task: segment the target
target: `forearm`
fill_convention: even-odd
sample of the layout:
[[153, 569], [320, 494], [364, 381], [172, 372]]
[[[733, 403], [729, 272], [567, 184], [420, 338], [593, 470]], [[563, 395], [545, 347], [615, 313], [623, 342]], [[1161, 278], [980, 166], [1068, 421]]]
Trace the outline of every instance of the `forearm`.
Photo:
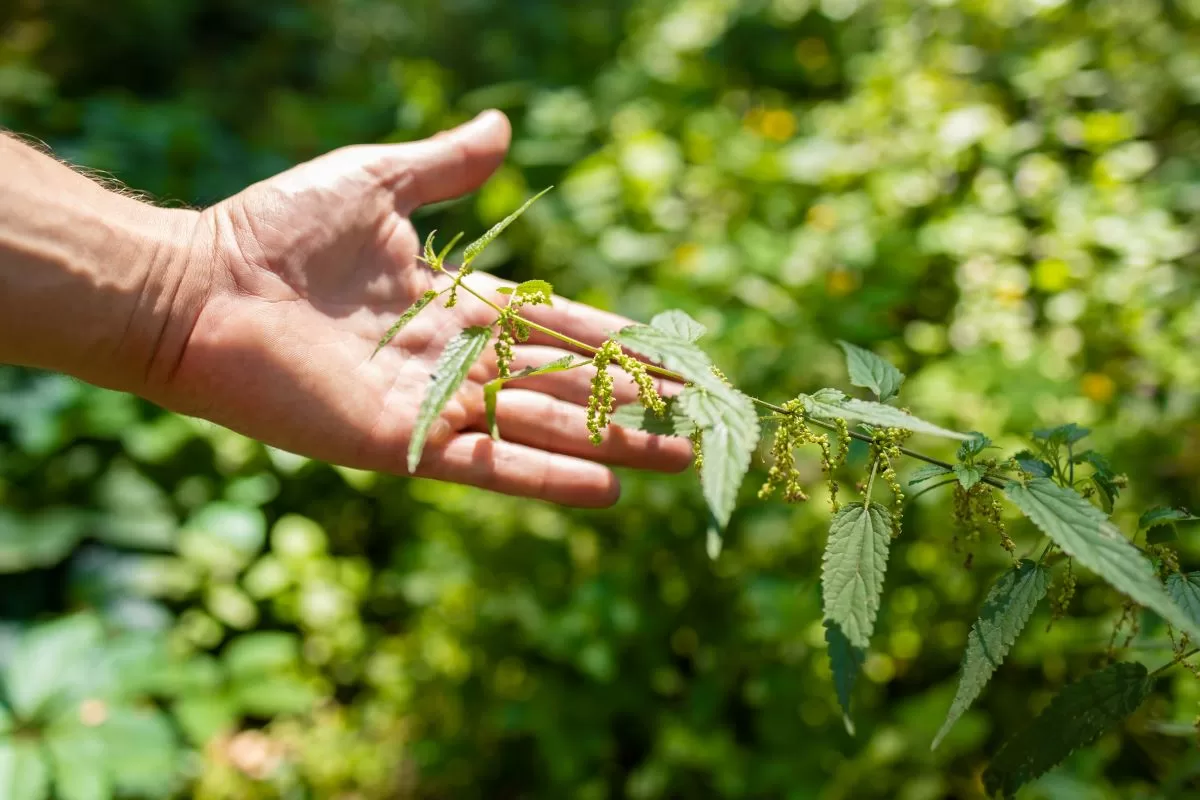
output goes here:
[[62, 371], [99, 385], [139, 392], [167, 378], [187, 339], [187, 315], [196, 313], [207, 282], [193, 264], [198, 214], [192, 211], [161, 209], [110, 191], [51, 158], [6, 135], [0, 134], [0, 361]]

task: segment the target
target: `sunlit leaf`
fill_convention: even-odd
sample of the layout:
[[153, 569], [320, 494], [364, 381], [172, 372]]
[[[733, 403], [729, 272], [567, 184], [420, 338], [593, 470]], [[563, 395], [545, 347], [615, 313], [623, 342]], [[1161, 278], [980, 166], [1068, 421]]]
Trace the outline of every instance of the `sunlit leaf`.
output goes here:
[[701, 450], [704, 455], [704, 466], [700, 473], [703, 493], [718, 530], [726, 526], [736, 505], [738, 490], [749, 467], [752, 453], [758, 445], [759, 425], [757, 414], [750, 399], [732, 388], [719, 385], [711, 390], [691, 386], [684, 389], [678, 400], [679, 408], [701, 429]]
[[0, 739], [0, 798], [7, 800], [47, 800], [50, 796], [50, 773], [41, 744], [35, 740], [19, 738]]
[[831, 420], [840, 418], [850, 422], [864, 423], [881, 427], [894, 427], [925, 434], [960, 440], [968, 439], [967, 435], [949, 430], [917, 418], [898, 408], [875, 402], [846, 397], [842, 392], [831, 389], [824, 389], [812, 395], [800, 395], [799, 398], [807, 413], [818, 418]]
[[1140, 604], [1154, 611], [1181, 630], [1200, 641], [1200, 625], [1191, 619], [1173, 602], [1156, 576], [1152, 565], [1133, 544], [1129, 542], [1101, 511], [1072, 490], [1060, 487], [1046, 478], [1033, 478], [1026, 484], [1011, 481], [1004, 490], [1010, 500], [1040, 529], [1081, 565], [1093, 571], [1116, 589]]
[[466, 267], [510, 225], [524, 213], [535, 202], [553, 187], [547, 187], [524, 203], [521, 207], [506, 217], [487, 231], [484, 235], [467, 245], [463, 253], [462, 266]]
[[845, 354], [850, 381], [853, 385], [868, 389], [874, 393], [880, 401], [885, 402], [897, 395], [905, 377], [894, 365], [872, 352], [845, 341], [838, 341]]
[[972, 465], [954, 464], [953, 471], [963, 489], [969, 490], [983, 479], [984, 474], [982, 469]]
[[940, 477], [952, 475], [952, 471], [937, 465], [924, 465], [913, 472], [908, 482], [910, 486], [916, 485]]
[[409, 472], [414, 472], [419, 465], [427, 436], [433, 424], [465, 379], [471, 367], [479, 357], [490, 338], [491, 332], [488, 327], [476, 326], [461, 331], [447, 343], [434, 368], [431, 379], [421, 403], [408, 450], [407, 463]]
[[664, 398], [666, 409], [661, 416], [637, 403], [626, 404], [617, 408], [611, 416], [611, 423], [624, 428], [660, 435], [687, 437], [691, 435], [696, 428], [695, 423], [680, 409], [677, 397]]
[[505, 378], [496, 378], [484, 384], [483, 390], [484, 394], [486, 420], [490, 434], [494, 440], [499, 440], [500, 436], [496, 419], [496, 406], [499, 392], [507, 382], [521, 378], [558, 372], [566, 370], [585, 362], [579, 362], [572, 356], [565, 356], [554, 361], [539, 367], [528, 367]]
[[650, 326], [690, 342], [698, 341], [706, 332], [706, 327], [681, 310], [674, 309], [659, 313], [650, 320]]
[[868, 508], [857, 502], [845, 506], [833, 517], [822, 563], [822, 588], [825, 619], [837, 624], [853, 647], [864, 649], [868, 647], [880, 604], [892, 533], [892, 521], [889, 511], [881, 505], [872, 502]]
[[1166, 582], [1167, 592], [1178, 607], [1191, 619], [1200, 626], [1200, 571], [1187, 573], [1173, 573], [1168, 576]]
[[674, 333], [650, 326], [637, 324], [625, 327], [615, 337], [618, 342], [633, 351], [678, 373], [697, 386], [708, 389], [719, 389], [725, 385], [712, 373], [712, 360], [691, 341]]
[[372, 358], [382, 349], [390, 343], [398, 333], [414, 319], [427, 306], [438, 296], [438, 292], [434, 290], [428, 290], [417, 301], [406, 310], [396, 322], [392, 325], [381, 339], [372, 354]]

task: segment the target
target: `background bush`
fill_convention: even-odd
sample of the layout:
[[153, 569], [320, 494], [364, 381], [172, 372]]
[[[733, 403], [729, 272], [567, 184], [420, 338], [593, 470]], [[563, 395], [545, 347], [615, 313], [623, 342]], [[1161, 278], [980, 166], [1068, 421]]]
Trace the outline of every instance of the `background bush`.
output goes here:
[[[1200, 3], [1195, 0], [656, 0], [567, 3], [548, 0], [40, 1], [12, 0], [0, 6], [0, 125], [45, 139], [58, 154], [172, 203], [206, 205], [297, 162], [346, 143], [423, 137], [494, 105], [508, 112], [517, 130], [510, 160], [478, 195], [422, 213], [417, 228], [479, 232], [545, 184], [559, 187], [487, 253], [490, 267], [509, 278], [549, 278], [561, 293], [642, 319], [666, 307], [683, 307], [710, 328], [713, 353], [744, 390], [773, 399], [844, 381], [837, 337], [877, 349], [910, 373], [905, 401], [924, 416], [963, 430], [985, 430], [1011, 450], [1030, 428], [1076, 420], [1132, 479], [1115, 519], [1128, 524], [1147, 503], [1196, 504], [1200, 471], [1200, 299], [1196, 234], [1200, 205]], [[844, 732], [826, 664], [817, 579], [828, 511], [819, 491], [807, 507], [745, 501], [716, 563], [705, 557], [703, 505], [693, 478], [623, 475], [624, 497], [614, 510], [582, 513], [314, 463], [64, 377], [0, 367], [0, 658], [9, 714], [0, 715], [0, 796], [39, 799], [52, 778], [59, 797], [578, 797], [966, 798], [980, 796], [979, 771], [999, 742], [1102, 653], [1116, 617], [1112, 591], [1085, 577], [1069, 618], [1051, 626], [1044, 608], [980, 701], [934, 754], [928, 746], [948, 707], [968, 624], [1005, 557], [995, 543], [958, 541], [945, 498], [930, 494], [912, 504], [893, 561], [852, 738]], [[1182, 670], [1127, 724], [1026, 791], [1029, 798], [1187, 797], [1200, 766], [1191, 732], [1200, 690]], [[1167, 654], [1135, 649], [1130, 655], [1156, 667]], [[1200, 547], [1184, 540], [1185, 568], [1200, 563]]]

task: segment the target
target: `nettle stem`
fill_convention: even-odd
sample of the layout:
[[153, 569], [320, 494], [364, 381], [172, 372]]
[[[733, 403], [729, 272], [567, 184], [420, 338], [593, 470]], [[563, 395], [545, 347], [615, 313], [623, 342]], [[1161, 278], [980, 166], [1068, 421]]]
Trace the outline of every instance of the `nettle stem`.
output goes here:
[[[532, 321], [522, 316], [522, 320], [532, 329], [570, 346], [594, 355], [599, 349], [560, 332]], [[933, 465], [941, 467], [949, 471], [953, 470], [953, 465], [937, 458], [900, 446], [899, 451], [906, 456]], [[683, 376], [677, 373], [639, 359], [647, 371], [658, 376], [683, 383], [687, 382]], [[458, 286], [500, 314], [505, 309], [461, 281]], [[749, 395], [754, 403], [775, 413], [786, 416], [794, 416], [795, 414], [781, 406]], [[809, 417], [807, 422], [832, 432], [839, 432], [838, 426], [832, 423]], [[851, 438], [867, 444], [872, 444], [874, 440], [871, 436], [854, 430], [845, 431]], [[985, 475], [981, 481], [999, 490], [1004, 488], [1004, 483], [994, 477]]]

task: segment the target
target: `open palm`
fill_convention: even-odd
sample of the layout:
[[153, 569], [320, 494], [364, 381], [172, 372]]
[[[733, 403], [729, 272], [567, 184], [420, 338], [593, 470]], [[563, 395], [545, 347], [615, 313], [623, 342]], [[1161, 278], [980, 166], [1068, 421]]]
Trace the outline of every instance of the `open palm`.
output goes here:
[[[374, 358], [370, 357], [383, 332], [424, 292], [450, 282], [417, 263], [419, 241], [408, 215], [417, 207], [475, 190], [502, 161], [510, 137], [507, 119], [494, 111], [429, 140], [409, 144], [344, 148], [271, 178], [203, 212], [200, 256], [210, 285], [162, 398], [167, 406], [208, 418], [273, 445], [343, 465], [403, 473], [405, 453], [432, 369], [446, 341], [465, 326], [489, 324], [496, 315], [487, 305], [465, 294], [453, 309], [430, 307]], [[494, 376], [493, 359], [484, 357], [433, 427], [417, 474], [573, 505], [608, 505], [616, 499], [619, 485], [604, 463], [663, 470], [679, 470], [691, 460], [688, 442], [613, 428], [599, 447], [590, 444], [583, 419], [591, 368], [522, 380], [501, 393], [496, 415], [504, 441], [494, 442], [484, 431], [482, 383]], [[597, 344], [628, 320], [558, 298], [529, 316], [582, 341]], [[544, 364], [566, 354], [548, 342], [535, 340], [517, 347], [515, 367]], [[480, 274], [472, 284], [491, 295], [505, 283]], [[635, 400], [633, 385], [618, 380], [618, 403]]]

